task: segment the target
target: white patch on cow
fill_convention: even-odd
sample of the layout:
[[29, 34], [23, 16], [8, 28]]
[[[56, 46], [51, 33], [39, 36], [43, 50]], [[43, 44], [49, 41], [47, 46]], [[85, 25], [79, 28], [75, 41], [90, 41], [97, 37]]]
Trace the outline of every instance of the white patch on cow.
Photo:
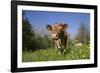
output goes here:
[[57, 45], [55, 43], [55, 49], [57, 49]]
[[56, 39], [57, 38], [58, 38], [57, 34], [52, 34], [52, 36], [51, 37]]
[[60, 48], [61, 48], [61, 40], [59, 39], [57, 40], [56, 41], [57, 47]]

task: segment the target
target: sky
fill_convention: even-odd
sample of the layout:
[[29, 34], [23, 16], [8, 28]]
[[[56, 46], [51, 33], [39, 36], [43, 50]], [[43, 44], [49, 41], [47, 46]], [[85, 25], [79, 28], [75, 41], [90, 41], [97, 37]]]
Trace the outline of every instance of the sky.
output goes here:
[[85, 24], [89, 30], [90, 28], [90, 14], [88, 13], [82, 13], [68, 12], [54, 12], [48, 11], [50, 12], [46, 11], [35, 11], [31, 10], [33, 11], [27, 10], [23, 10], [24, 14], [25, 13], [24, 17], [28, 19], [29, 23], [35, 28], [40, 31], [45, 30], [46, 30], [46, 26], [47, 24], [54, 25], [54, 24], [59, 22], [68, 24], [69, 27], [68, 28], [66, 31], [73, 37], [75, 36], [81, 24], [81, 23], [85, 23]]

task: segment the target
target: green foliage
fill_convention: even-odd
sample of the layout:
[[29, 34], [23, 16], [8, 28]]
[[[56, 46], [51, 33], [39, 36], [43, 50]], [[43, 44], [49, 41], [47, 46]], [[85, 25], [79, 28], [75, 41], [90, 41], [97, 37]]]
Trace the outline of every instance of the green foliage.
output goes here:
[[71, 45], [70, 50], [70, 52], [65, 53], [67, 54], [62, 54], [55, 49], [54, 48], [42, 49], [35, 51], [36, 52], [31, 51], [31, 52], [24, 51], [22, 55], [22, 61], [25, 62], [29, 62], [44, 61], [49, 61], [64, 60], [78, 60], [82, 59], [80, 60], [85, 59], [89, 59], [90, 57], [90, 47], [87, 45], [77, 46]]
[[78, 31], [77, 36], [74, 38], [76, 39], [80, 42], [84, 44], [88, 44], [90, 40], [90, 33], [86, 25], [84, 24], [86, 23], [81, 23], [79, 28]]
[[38, 49], [36, 50], [41, 49], [46, 49], [52, 46], [50, 40], [46, 34], [44, 37], [42, 37], [39, 35], [36, 37], [35, 37], [34, 41], [35, 39], [35, 44], [38, 46], [34, 46], [32, 47]]
[[25, 13], [23, 13], [22, 22], [22, 30], [23, 44], [23, 51], [35, 51], [39, 49], [45, 49], [49, 47], [51, 47], [51, 45], [52, 45], [50, 41], [51, 41], [49, 37], [46, 35], [45, 35], [42, 37], [41, 35], [37, 34], [35, 30], [34, 31], [34, 27], [32, 27], [27, 18], [24, 17]]
[[22, 29], [23, 41], [23, 51], [27, 50], [27, 48], [30, 49], [32, 48], [32, 41], [31, 41], [33, 37], [34, 39], [34, 32], [32, 30], [31, 24], [29, 23], [27, 19], [23, 19], [22, 24], [23, 28]]

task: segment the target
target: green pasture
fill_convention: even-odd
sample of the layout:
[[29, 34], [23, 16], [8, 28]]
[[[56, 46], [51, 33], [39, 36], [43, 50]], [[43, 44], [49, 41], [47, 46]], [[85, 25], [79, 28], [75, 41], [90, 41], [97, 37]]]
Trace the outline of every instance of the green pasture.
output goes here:
[[34, 62], [45, 61], [49, 61], [64, 60], [74, 60], [89, 59], [90, 57], [90, 47], [87, 45], [83, 45], [81, 46], [70, 46], [70, 47], [66, 49], [66, 53], [65, 54], [61, 54], [59, 51], [54, 48], [41, 49], [36, 51], [29, 51], [27, 52], [28, 51], [23, 51], [22, 56], [22, 61], [25, 62]]

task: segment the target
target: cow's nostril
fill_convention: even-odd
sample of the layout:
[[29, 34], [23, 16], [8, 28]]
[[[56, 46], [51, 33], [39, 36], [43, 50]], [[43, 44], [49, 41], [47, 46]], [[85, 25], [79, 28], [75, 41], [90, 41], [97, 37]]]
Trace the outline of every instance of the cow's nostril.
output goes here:
[[54, 39], [57, 39], [58, 37], [58, 35], [56, 34], [52, 34], [52, 38]]
[[58, 37], [58, 35], [55, 36]]

